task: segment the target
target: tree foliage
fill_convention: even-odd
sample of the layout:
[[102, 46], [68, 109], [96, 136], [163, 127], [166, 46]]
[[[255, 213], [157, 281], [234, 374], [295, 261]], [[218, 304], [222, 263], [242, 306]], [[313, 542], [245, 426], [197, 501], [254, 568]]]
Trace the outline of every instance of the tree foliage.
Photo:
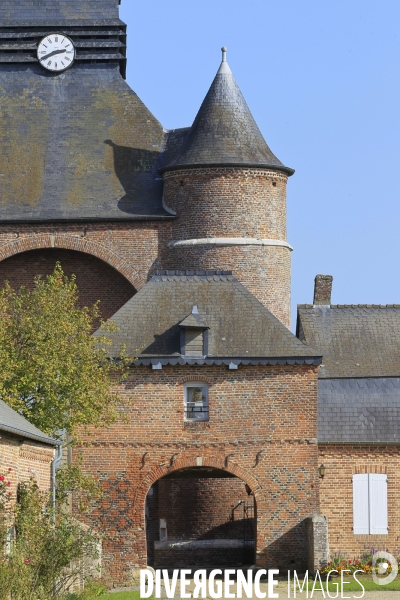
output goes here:
[[48, 600], [52, 598], [64, 598], [72, 584], [97, 575], [95, 567], [99, 557], [99, 547], [100, 539], [90, 529], [82, 527], [60, 503], [54, 509], [50, 494], [39, 490], [34, 479], [20, 483], [17, 502], [9, 491], [8, 472], [0, 473], [0, 600]]
[[37, 277], [32, 291], [23, 287], [16, 291], [7, 283], [0, 292], [0, 398], [44, 432], [59, 438], [65, 432], [76, 438], [77, 431], [89, 426], [104, 427], [115, 421], [118, 416], [119, 397], [114, 385], [125, 377], [128, 360], [122, 348], [119, 360], [109, 361], [107, 354], [107, 333], [113, 326], [101, 324], [104, 334], [98, 337], [92, 337], [93, 328], [100, 320], [98, 303], [91, 307], [78, 308], [78, 291], [74, 275], [70, 279], [64, 275], [61, 265], [57, 264], [53, 273], [45, 278]]

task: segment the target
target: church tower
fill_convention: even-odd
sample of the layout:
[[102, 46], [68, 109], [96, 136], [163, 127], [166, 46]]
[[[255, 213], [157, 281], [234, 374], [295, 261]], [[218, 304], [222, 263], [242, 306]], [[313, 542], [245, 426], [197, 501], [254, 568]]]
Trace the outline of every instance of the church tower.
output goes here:
[[216, 76], [191, 128], [180, 133], [185, 137], [176, 155], [161, 169], [164, 179], [164, 196], [166, 205], [177, 213], [179, 218], [171, 224], [166, 261], [169, 268], [211, 270], [215, 269], [232, 270], [237, 278], [286, 326], [290, 327], [290, 299], [291, 249], [286, 236], [286, 182], [294, 171], [281, 163], [269, 149], [253, 117], [226, 61], [226, 48], [222, 48], [223, 59]]

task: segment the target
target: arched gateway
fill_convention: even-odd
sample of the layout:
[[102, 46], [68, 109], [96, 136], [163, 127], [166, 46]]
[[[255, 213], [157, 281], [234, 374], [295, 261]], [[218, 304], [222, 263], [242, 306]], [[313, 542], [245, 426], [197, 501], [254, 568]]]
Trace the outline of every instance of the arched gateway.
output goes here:
[[[136, 501], [137, 509], [143, 508], [145, 517], [144, 529], [146, 533], [147, 564], [157, 567], [210, 566], [236, 566], [255, 564], [256, 532], [256, 504], [259, 487], [257, 480], [234, 462], [221, 459], [198, 456], [194, 457], [179, 457], [170, 465], [162, 469], [165, 473], [161, 478], [158, 468], [148, 474], [137, 492]], [[143, 493], [147, 490], [143, 506]]]

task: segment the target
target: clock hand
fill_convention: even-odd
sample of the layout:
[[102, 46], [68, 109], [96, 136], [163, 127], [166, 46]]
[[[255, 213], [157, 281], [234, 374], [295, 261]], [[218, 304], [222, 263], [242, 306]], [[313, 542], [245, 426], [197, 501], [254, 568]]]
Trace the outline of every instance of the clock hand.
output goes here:
[[43, 57], [39, 59], [41, 61], [46, 60], [46, 59], [58, 54], [60, 54], [66, 52], [66, 49], [59, 49], [61, 50], [56, 50]]

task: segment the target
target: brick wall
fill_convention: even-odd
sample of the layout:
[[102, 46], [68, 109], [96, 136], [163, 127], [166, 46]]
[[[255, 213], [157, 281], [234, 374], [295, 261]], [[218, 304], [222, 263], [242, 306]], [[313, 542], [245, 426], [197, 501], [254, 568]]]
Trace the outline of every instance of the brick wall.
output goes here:
[[[254, 531], [254, 523], [252, 518], [248, 519], [244, 513], [244, 503], [254, 505], [254, 497], [248, 496], [243, 481], [238, 478], [205, 478], [201, 479], [161, 479], [158, 483], [158, 504], [156, 513], [149, 512], [148, 519], [158, 521], [165, 518], [168, 543], [192, 540], [228, 540], [243, 541], [245, 537], [245, 525], [248, 538], [250, 529]], [[203, 547], [190, 546], [181, 548], [175, 545], [171, 548], [156, 548], [154, 566], [200, 565], [205, 566], [244, 564], [245, 556], [243, 547], [219, 547], [211, 544]], [[157, 529], [154, 541], [161, 539]]]
[[227, 479], [195, 479], [185, 480], [175, 479], [159, 480], [159, 496], [158, 517], [166, 519], [167, 523], [168, 539], [185, 540], [228, 539], [243, 539], [243, 508], [239, 503], [249, 501], [243, 481], [237, 478]]
[[[331, 556], [339, 552], [350, 558], [359, 557], [366, 550], [387, 550], [396, 556], [400, 555], [400, 447], [393, 445], [378, 445], [324, 444], [319, 447], [320, 460], [327, 468], [326, 476], [320, 485], [320, 491], [321, 513], [328, 518], [329, 546]], [[353, 530], [353, 504], [352, 477], [354, 473], [386, 473], [388, 478], [388, 508], [389, 528], [388, 535], [354, 535]]]
[[[147, 553], [145, 529], [145, 500], [150, 487], [165, 475], [185, 467], [202, 465], [227, 470], [248, 484], [254, 492], [257, 509], [257, 561], [258, 565], [282, 568], [305, 568], [307, 557], [304, 519], [319, 511], [317, 433], [317, 368], [295, 365], [291, 366], [259, 367], [243, 366], [233, 373], [225, 367], [211, 366], [204, 367], [168, 366], [157, 372], [147, 367], [136, 367], [120, 390], [126, 402], [122, 412], [129, 421], [119, 423], [107, 430], [95, 432], [84, 454], [84, 468], [101, 479], [105, 496], [94, 509], [91, 518], [93, 525], [108, 533], [103, 550], [105, 572], [114, 583], [129, 582], [131, 568], [147, 564]], [[186, 380], [201, 380], [209, 383], [210, 422], [194, 424], [185, 423], [183, 417], [183, 385]]]
[[58, 224], [28, 224], [0, 225], [0, 262], [15, 255], [38, 249], [59, 249], [70, 250], [93, 256], [106, 263], [118, 272], [134, 286], [136, 290], [140, 289], [148, 279], [149, 274], [160, 268], [159, 249], [159, 235], [158, 228], [164, 224], [153, 223], [134, 222], [122, 223]]
[[[164, 230], [170, 237], [167, 241], [185, 240], [217, 237], [269, 239], [286, 241], [286, 188], [287, 176], [282, 173], [257, 169], [211, 168], [173, 171], [164, 174], [165, 203], [181, 217]], [[166, 250], [163, 268], [212, 269], [231, 269], [239, 280], [286, 325], [290, 324], [289, 314], [291, 261], [289, 248], [273, 246], [193, 246]]]
[[111, 318], [134, 294], [135, 290], [131, 283], [106, 263], [90, 255], [68, 250], [56, 249], [41, 249], [19, 254], [0, 262], [0, 287], [7, 280], [14, 288], [18, 288], [22, 285], [28, 288], [32, 288], [35, 275], [45, 276], [53, 272], [57, 260], [61, 265], [65, 274], [69, 277], [74, 274], [78, 285], [80, 306], [90, 306], [100, 299], [100, 309], [103, 319]]
[[28, 480], [33, 476], [36, 480], [39, 487], [43, 490], [49, 489], [51, 482], [51, 464], [54, 454], [54, 448], [28, 439], [23, 439], [14, 435], [2, 431], [0, 439], [0, 467], [1, 471], [8, 473], [8, 468], [12, 469], [7, 478], [11, 483], [10, 490], [16, 498], [17, 487], [19, 482]]

